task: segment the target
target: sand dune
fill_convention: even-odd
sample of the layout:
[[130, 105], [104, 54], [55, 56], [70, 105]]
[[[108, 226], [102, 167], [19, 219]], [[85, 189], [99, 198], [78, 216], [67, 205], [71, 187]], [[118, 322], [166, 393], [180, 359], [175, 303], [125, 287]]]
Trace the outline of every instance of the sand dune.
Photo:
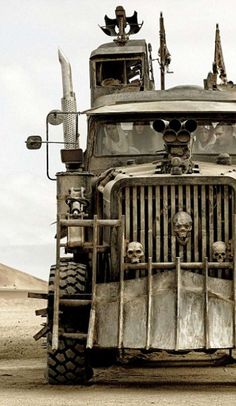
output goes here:
[[41, 290], [46, 291], [47, 289], [47, 282], [28, 274], [12, 268], [0, 263], [0, 290], [4, 289], [5, 290], [9, 289], [10, 291], [11, 289], [18, 290]]

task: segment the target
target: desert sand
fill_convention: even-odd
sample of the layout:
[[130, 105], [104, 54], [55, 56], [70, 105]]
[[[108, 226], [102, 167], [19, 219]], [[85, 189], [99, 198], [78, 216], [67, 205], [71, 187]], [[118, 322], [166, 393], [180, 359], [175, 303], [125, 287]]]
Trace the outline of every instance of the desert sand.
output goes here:
[[[46, 283], [11, 269], [8, 274], [8, 267], [0, 266], [1, 284], [7, 285], [1, 287], [0, 296], [0, 406], [30, 406], [34, 404], [38, 406], [58, 406], [127, 405], [136, 406], [157, 405], [164, 405], [209, 406], [236, 405], [236, 364], [213, 367], [194, 367], [190, 365], [165, 367], [161, 364], [156, 362], [142, 362], [134, 368], [134, 364], [119, 364], [110, 368], [96, 369], [92, 383], [87, 386], [49, 386], [45, 380], [46, 350], [42, 346], [43, 340], [35, 342], [33, 336], [40, 328], [45, 319], [35, 316], [35, 310], [46, 306], [45, 300], [27, 299], [27, 290], [46, 290]], [[1, 277], [7, 273], [7, 278]]]

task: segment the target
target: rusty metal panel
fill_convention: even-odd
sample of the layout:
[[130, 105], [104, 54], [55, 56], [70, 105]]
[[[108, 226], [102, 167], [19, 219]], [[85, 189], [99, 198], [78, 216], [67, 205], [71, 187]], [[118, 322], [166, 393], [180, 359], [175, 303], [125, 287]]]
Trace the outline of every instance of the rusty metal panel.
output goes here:
[[233, 326], [232, 308], [233, 308], [232, 304], [222, 301], [222, 299], [214, 298], [209, 298], [209, 348], [228, 348], [234, 346], [233, 331], [234, 331]]
[[[182, 271], [181, 264], [177, 275], [175, 271], [169, 271], [153, 274], [150, 281], [150, 276], [137, 279], [123, 281], [123, 310], [122, 331], [123, 342], [119, 342], [125, 348], [146, 348], [147, 344], [154, 349], [179, 350], [188, 350], [208, 348], [230, 348], [234, 346], [234, 314], [233, 281], [219, 279], [197, 274], [189, 271]], [[118, 336], [120, 292], [119, 282], [114, 282], [109, 284], [96, 284], [96, 300], [94, 304], [96, 311], [96, 317], [93, 341], [95, 346], [104, 347], [118, 347]], [[146, 328], [148, 323], [151, 328]]]

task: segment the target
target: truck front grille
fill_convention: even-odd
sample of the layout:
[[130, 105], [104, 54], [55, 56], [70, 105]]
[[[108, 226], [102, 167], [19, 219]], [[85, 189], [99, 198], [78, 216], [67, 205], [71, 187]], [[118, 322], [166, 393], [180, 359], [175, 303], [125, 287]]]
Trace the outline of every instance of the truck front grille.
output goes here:
[[[203, 261], [206, 256], [212, 262], [212, 243], [216, 241], [223, 241], [227, 243], [232, 237], [233, 229], [234, 197], [234, 191], [232, 187], [227, 185], [207, 185], [202, 185], [135, 186], [127, 187], [123, 187], [120, 191], [120, 196], [121, 202], [119, 214], [125, 215], [125, 231], [127, 241], [139, 241], [144, 245], [146, 259], [151, 256], [153, 262], [169, 262], [174, 261], [177, 256], [181, 257], [182, 261], [189, 262], [194, 262]], [[181, 209], [191, 215], [192, 219], [192, 226], [191, 237], [186, 246], [182, 246], [176, 243], [176, 238], [173, 233], [173, 227], [172, 220], [174, 215]]]

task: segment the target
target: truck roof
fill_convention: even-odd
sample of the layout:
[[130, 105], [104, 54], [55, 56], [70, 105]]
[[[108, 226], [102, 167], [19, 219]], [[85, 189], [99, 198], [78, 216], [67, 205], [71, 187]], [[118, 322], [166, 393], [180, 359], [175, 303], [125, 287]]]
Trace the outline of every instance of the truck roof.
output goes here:
[[142, 40], [130, 40], [123, 46], [119, 46], [114, 42], [105, 43], [100, 46], [96, 49], [91, 52], [90, 59], [99, 56], [114, 56], [119, 57], [119, 55], [130, 54], [138, 54], [145, 53], [146, 49], [146, 41], [141, 39]]
[[236, 92], [227, 92], [215, 90], [204, 90], [203, 88], [195, 86], [179, 86], [168, 90], [146, 91], [147, 92], [124, 93], [101, 96], [96, 102], [95, 108], [86, 111], [86, 115], [109, 114], [145, 113], [160, 112], [191, 112], [215, 113], [220, 112], [227, 113], [236, 112]]

